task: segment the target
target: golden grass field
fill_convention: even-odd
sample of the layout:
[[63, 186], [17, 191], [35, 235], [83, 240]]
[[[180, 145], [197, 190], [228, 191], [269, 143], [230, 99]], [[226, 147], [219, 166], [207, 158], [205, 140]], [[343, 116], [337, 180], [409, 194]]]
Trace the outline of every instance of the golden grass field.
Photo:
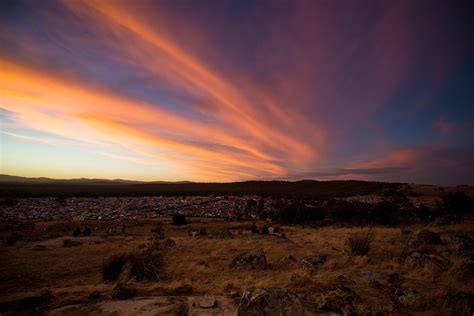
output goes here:
[[[232, 297], [249, 287], [270, 287], [287, 288], [301, 295], [320, 292], [334, 286], [343, 284], [359, 295], [352, 308], [359, 313], [374, 311], [391, 314], [401, 313], [443, 315], [467, 313], [469, 300], [462, 299], [462, 295], [474, 293], [474, 280], [471, 272], [466, 270], [464, 257], [457, 253], [456, 235], [461, 233], [473, 237], [474, 221], [468, 219], [456, 224], [445, 226], [426, 226], [417, 225], [391, 228], [377, 227], [331, 227], [315, 228], [307, 226], [279, 226], [280, 230], [285, 233], [286, 238], [268, 235], [252, 234], [249, 228], [252, 222], [234, 222], [215, 219], [190, 218], [187, 226], [172, 226], [169, 217], [157, 220], [126, 221], [126, 234], [117, 233], [113, 236], [105, 236], [106, 229], [113, 226], [117, 231], [121, 230], [122, 222], [37, 222], [36, 227], [21, 230], [22, 239], [13, 246], [0, 248], [0, 304], [52, 290], [53, 297], [46, 308], [52, 310], [71, 304], [87, 305], [89, 294], [98, 291], [106, 301], [116, 283], [102, 281], [101, 269], [103, 261], [114, 254], [130, 253], [142, 249], [154, 238], [150, 230], [160, 224], [166, 237], [176, 241], [176, 247], [163, 249], [165, 265], [157, 281], [149, 282], [145, 281], [121, 280], [134, 284], [140, 297], [165, 296], [181, 285], [191, 285], [193, 290], [192, 296], [211, 294], [222, 299], [227, 306], [220, 313], [236, 314], [238, 298]], [[409, 241], [420, 231], [427, 228], [441, 234], [443, 243], [439, 245], [423, 245], [414, 248], [420, 252], [441, 254], [452, 263], [447, 271], [439, 271], [431, 267], [414, 268], [406, 265], [404, 259], [409, 252], [414, 250]], [[264, 270], [230, 269], [229, 264], [234, 256], [257, 247], [263, 248], [268, 264]], [[349, 255], [346, 239], [352, 232], [369, 231], [373, 233], [374, 239], [368, 255], [355, 257]], [[418, 295], [403, 304], [393, 302], [393, 292], [386, 283], [387, 275], [395, 272], [402, 276], [401, 287], [415, 290]], [[315, 254], [326, 254], [330, 257], [322, 266], [313, 271], [304, 270], [300, 264], [287, 261], [289, 255], [301, 259]], [[198, 230], [204, 226], [211, 235], [214, 231], [230, 230], [233, 238], [211, 239], [206, 236], [188, 237], [188, 230]], [[71, 233], [75, 227], [92, 227], [94, 236], [71, 238]], [[63, 247], [64, 239], [79, 240], [83, 244], [75, 247]], [[294, 273], [306, 278], [304, 284], [290, 281]], [[379, 281], [380, 287], [370, 285], [373, 279]], [[39, 237], [40, 241], [27, 241], [28, 237]], [[257, 222], [258, 227], [262, 226], [264, 222]], [[450, 300], [445, 297], [456, 297]]]

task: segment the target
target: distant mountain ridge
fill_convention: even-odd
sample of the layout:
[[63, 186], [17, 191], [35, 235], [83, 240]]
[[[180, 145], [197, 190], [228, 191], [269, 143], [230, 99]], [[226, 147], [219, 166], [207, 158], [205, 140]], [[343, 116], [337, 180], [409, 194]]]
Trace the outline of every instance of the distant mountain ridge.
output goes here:
[[37, 184], [79, 184], [86, 185], [84, 184], [98, 185], [102, 184], [106, 185], [121, 184], [170, 184], [189, 183], [193, 183], [189, 181], [179, 181], [175, 182], [167, 181], [141, 181], [135, 180], [113, 179], [112, 180], [108, 179], [72, 178], [74, 179], [56, 179], [44, 177], [25, 177], [8, 175], [4, 174], [0, 174], [0, 183], [14, 183]]

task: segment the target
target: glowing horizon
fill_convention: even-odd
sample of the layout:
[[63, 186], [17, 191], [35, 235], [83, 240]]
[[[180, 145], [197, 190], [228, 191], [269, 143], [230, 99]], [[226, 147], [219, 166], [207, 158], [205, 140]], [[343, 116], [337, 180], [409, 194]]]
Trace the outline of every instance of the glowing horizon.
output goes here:
[[412, 4], [403, 1], [387, 3], [367, 1], [332, 4], [322, 1], [268, 2], [210, 1], [203, 5], [190, 1], [175, 2], [143, 1], [65, 1], [40, 2], [6, 1], [1, 4], [0, 95], [1, 173], [29, 177], [126, 179], [152, 181], [188, 181], [221, 182], [260, 179], [352, 179], [443, 184], [474, 184], [473, 95], [472, 89], [473, 53], [467, 14], [461, 4], [436, 6], [422, 1]]

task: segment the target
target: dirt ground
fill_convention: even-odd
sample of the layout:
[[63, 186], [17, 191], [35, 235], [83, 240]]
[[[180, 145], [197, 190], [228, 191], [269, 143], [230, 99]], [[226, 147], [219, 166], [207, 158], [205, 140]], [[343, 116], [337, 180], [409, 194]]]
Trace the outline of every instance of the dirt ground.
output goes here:
[[[471, 313], [474, 288], [472, 253], [463, 246], [460, 235], [474, 238], [474, 221], [470, 219], [447, 225], [419, 225], [389, 228], [381, 227], [338, 227], [280, 226], [278, 235], [251, 234], [250, 229], [251, 222], [233, 222], [216, 219], [188, 218], [188, 225], [173, 226], [169, 217], [157, 220], [70, 222], [37, 222], [34, 227], [18, 227], [19, 239], [14, 246], [3, 246], [9, 234], [5, 228], [0, 234], [3, 240], [0, 250], [0, 303], [6, 315], [28, 297], [36, 297], [51, 290], [50, 299], [40, 307], [39, 312], [49, 311], [53, 314], [107, 314], [111, 293], [117, 282], [105, 282], [102, 278], [103, 261], [115, 254], [128, 254], [138, 251], [157, 238], [151, 230], [160, 226], [166, 238], [174, 240], [177, 246], [162, 249], [165, 263], [157, 281], [124, 280], [136, 289], [138, 298], [163, 298], [177, 295], [175, 290], [189, 285], [192, 290], [179, 296], [188, 296], [189, 315], [236, 315], [240, 297], [247, 288], [285, 288], [297, 293], [306, 303], [308, 314], [345, 313], [349, 311], [357, 313], [454, 315]], [[263, 248], [268, 265], [262, 269], [233, 269], [228, 266], [235, 256], [256, 248]], [[373, 239], [368, 255], [351, 257], [346, 241], [352, 232], [371, 232]], [[442, 244], [415, 244], [417, 233], [426, 229], [440, 234]], [[206, 295], [213, 295], [219, 303], [219, 310], [202, 310], [193, 302]], [[301, 263], [301, 259], [316, 255], [328, 255], [322, 264], [310, 270]], [[71, 237], [73, 229], [92, 227], [92, 236]], [[329, 302], [329, 296], [341, 291], [349, 293], [335, 297], [340, 301], [340, 308]], [[188, 231], [197, 231], [206, 227], [207, 236], [190, 237]], [[122, 314], [140, 314], [125, 302], [128, 309], [121, 310]], [[64, 247], [65, 239], [81, 242], [78, 246]], [[144, 307], [152, 301], [136, 299], [129, 301]], [[105, 233], [108, 228], [114, 228], [117, 232], [110, 236]], [[102, 313], [97, 311], [97, 302], [101, 302]], [[419, 255], [413, 264], [413, 252]], [[91, 302], [91, 293], [99, 298]], [[256, 222], [260, 229], [264, 222]], [[125, 222], [125, 233], [120, 232]], [[116, 302], [114, 309], [122, 303]], [[222, 234], [228, 230], [232, 234]]]

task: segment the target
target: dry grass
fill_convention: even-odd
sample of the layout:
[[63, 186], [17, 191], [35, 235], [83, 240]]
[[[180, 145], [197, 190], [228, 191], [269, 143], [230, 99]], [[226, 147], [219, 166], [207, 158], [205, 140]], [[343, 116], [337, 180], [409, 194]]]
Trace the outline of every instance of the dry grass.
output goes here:
[[347, 239], [347, 245], [349, 249], [350, 256], [364, 256], [368, 254], [371, 249], [371, 246], [374, 240], [374, 235], [372, 231], [363, 231], [361, 232], [351, 233]]
[[[52, 289], [57, 293], [77, 293], [57, 295], [59, 300], [87, 297], [93, 290], [110, 291], [113, 284], [104, 284], [102, 272], [104, 259], [125, 253], [143, 253], [149, 250], [148, 245], [153, 238], [151, 229], [160, 225], [166, 237], [174, 240], [177, 246], [162, 253], [162, 266], [152, 275], [159, 275], [159, 282], [135, 282], [139, 293], [158, 295], [184, 284], [190, 284], [196, 293], [211, 293], [215, 295], [228, 295], [230, 291], [241, 291], [250, 285], [261, 287], [280, 287], [291, 288], [295, 291], [304, 291], [304, 287], [293, 284], [290, 280], [293, 273], [308, 277], [311, 281], [309, 285], [337, 283], [339, 275], [347, 275], [365, 270], [379, 270], [385, 273], [397, 272], [404, 276], [403, 286], [416, 289], [430, 299], [436, 295], [429, 289], [438, 288], [474, 293], [474, 281], [455, 273], [464, 262], [454, 255], [448, 258], [454, 263], [449, 270], [440, 274], [426, 268], [415, 269], [405, 266], [404, 261], [411, 248], [399, 228], [387, 228], [377, 227], [354, 233], [354, 228], [336, 227], [315, 228], [303, 226], [281, 226], [289, 239], [251, 234], [249, 228], [251, 223], [231, 222], [214, 219], [199, 219], [191, 218], [188, 226], [173, 226], [170, 219], [127, 222], [127, 235], [103, 237], [106, 228], [114, 224], [118, 230], [122, 223], [89, 222], [84, 224], [99, 229], [92, 229], [96, 236], [82, 237], [83, 246], [67, 248], [62, 247], [63, 238], [46, 238], [39, 242], [29, 243], [20, 240], [12, 247], [0, 247], [0, 291], [4, 300], [23, 293]], [[234, 256], [257, 247], [263, 247], [270, 267], [261, 271], [231, 270], [228, 265]], [[54, 235], [69, 236], [76, 223], [39, 223], [36, 229], [22, 233], [34, 236]], [[311, 273], [304, 270], [297, 264], [289, 264], [284, 260], [290, 255], [300, 259], [315, 254], [329, 254], [329, 259], [322, 267]], [[455, 246], [447, 236], [446, 231], [472, 232], [473, 222], [429, 229], [442, 233], [446, 244], [421, 250], [429, 252], [444, 252]], [[235, 238], [226, 239], [190, 238], [187, 233], [188, 229], [197, 230], [203, 227], [210, 233], [230, 228]], [[362, 296], [362, 301], [373, 294], [366, 285], [354, 285], [354, 289]], [[346, 246], [347, 236], [353, 237], [356, 252]], [[32, 247], [36, 244], [46, 245], [47, 251], [34, 251]], [[429, 312], [431, 305], [426, 305], [412, 312]], [[413, 232], [421, 231], [425, 227], [413, 226]], [[355, 253], [368, 253], [368, 256], [355, 256]], [[261, 227], [264, 223], [256, 223]]]

